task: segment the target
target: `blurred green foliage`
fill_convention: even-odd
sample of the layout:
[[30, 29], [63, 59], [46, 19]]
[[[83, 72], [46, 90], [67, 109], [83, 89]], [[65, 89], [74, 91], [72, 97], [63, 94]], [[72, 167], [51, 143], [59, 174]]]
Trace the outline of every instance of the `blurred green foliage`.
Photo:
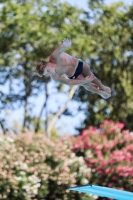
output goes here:
[[3, 87], [0, 91], [1, 102], [0, 107], [1, 109], [10, 108], [14, 109], [20, 107], [24, 107], [23, 127], [30, 127], [30, 124], [34, 117], [32, 114], [32, 111], [34, 107], [30, 101], [32, 96], [34, 99], [42, 91], [46, 91], [45, 87], [45, 83], [49, 82], [49, 78], [45, 77], [41, 79], [37, 77], [35, 66], [40, 59], [47, 59], [48, 57], [58, 44], [61, 43], [62, 39], [69, 36], [72, 31], [75, 36], [75, 31], [77, 34], [76, 27], [78, 29], [80, 22], [78, 24], [77, 21], [78, 17], [81, 11], [66, 3], [63, 4], [57, 0], [43, 1], [30, 1], [20, 0], [16, 1], [11, 0], [0, 3], [0, 41], [1, 39], [0, 48], [0, 86], [6, 86], [7, 91], [3, 90]]
[[115, 121], [120, 121], [124, 123], [129, 130], [133, 130], [133, 102], [133, 86], [132, 88], [133, 82], [132, 72], [133, 64], [133, 52], [132, 48], [133, 40], [133, 6], [126, 7], [121, 3], [112, 4], [110, 7], [104, 4], [100, 4], [95, 2], [93, 5], [93, 23], [89, 25], [87, 15], [83, 20], [82, 29], [84, 28], [85, 33], [88, 38], [86, 47], [84, 50], [84, 54], [83, 59], [87, 60], [87, 56], [91, 65], [91, 69], [101, 81], [112, 89], [112, 97], [107, 100], [101, 99], [96, 95], [92, 95], [81, 88], [80, 88], [74, 99], [77, 99], [83, 103], [87, 104], [84, 110], [86, 117], [84, 123], [86, 127], [89, 125], [98, 125], [104, 121], [104, 119], [112, 119]]
[[[106, 119], [111, 119], [120, 121], [124, 123], [128, 129], [133, 130], [133, 95], [133, 78], [132, 74], [133, 60], [133, 53], [132, 49], [133, 39], [133, 5], [126, 7], [123, 3], [118, 3], [107, 6], [102, 0], [88, 1], [88, 10], [83, 10], [57, 0], [41, 0], [37, 1], [33, 0], [8, 0], [0, 2], [0, 85], [2, 86], [0, 90], [0, 100], [1, 98], [0, 109], [3, 110], [6, 108], [14, 110], [19, 107], [24, 108], [23, 124], [23, 128], [30, 128], [35, 118], [41, 118], [46, 105], [43, 105], [39, 116], [35, 116], [34, 111], [34, 105], [31, 101], [32, 98], [36, 99], [40, 92], [44, 92], [44, 96], [47, 96], [46, 91], [46, 84], [50, 81], [48, 77], [39, 78], [36, 74], [35, 69], [36, 63], [41, 59], [47, 59], [52, 52], [61, 42], [66, 37], [72, 38], [73, 46], [66, 51], [72, 55], [83, 59], [91, 64], [91, 69], [98, 78], [106, 85], [110, 86], [112, 90], [112, 97], [107, 100], [101, 99], [99, 95], [94, 95], [80, 87], [75, 94], [75, 100], [82, 103], [78, 110], [83, 110], [86, 117], [82, 127], [77, 127], [80, 129], [89, 125], [98, 125]], [[38, 120], [38, 131], [41, 121]], [[59, 93], [60, 90], [59, 85], [56, 85]], [[85, 103], [84, 109], [81, 108], [83, 103]]]

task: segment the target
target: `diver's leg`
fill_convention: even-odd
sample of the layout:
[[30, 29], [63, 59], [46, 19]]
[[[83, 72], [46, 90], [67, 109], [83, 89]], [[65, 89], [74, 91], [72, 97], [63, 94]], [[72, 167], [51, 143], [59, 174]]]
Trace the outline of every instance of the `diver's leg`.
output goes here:
[[[108, 87], [103, 85], [101, 81], [99, 80], [98, 79], [95, 75], [95, 78], [91, 83], [95, 85], [100, 89], [110, 94], [111, 94], [111, 89]], [[91, 73], [90, 66], [85, 62], [83, 62], [83, 73], [82, 73], [84, 77], [89, 76], [90, 76], [92, 72]]]
[[109, 99], [107, 98], [111, 97], [111, 94], [108, 93], [104, 91], [97, 88], [90, 83], [88, 84], [82, 85], [85, 89], [92, 92], [93, 93], [99, 94], [101, 96], [105, 99]]

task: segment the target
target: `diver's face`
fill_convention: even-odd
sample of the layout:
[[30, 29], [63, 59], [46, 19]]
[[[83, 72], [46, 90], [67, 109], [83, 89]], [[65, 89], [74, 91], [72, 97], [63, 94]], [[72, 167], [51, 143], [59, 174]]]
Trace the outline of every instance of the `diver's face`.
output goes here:
[[46, 66], [45, 70], [44, 71], [44, 75], [47, 75], [51, 76], [55, 74], [55, 69], [49, 62]]

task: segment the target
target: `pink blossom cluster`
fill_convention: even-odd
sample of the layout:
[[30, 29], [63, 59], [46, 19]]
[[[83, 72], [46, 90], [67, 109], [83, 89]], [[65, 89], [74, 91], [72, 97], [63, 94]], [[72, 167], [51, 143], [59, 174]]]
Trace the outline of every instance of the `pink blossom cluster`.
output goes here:
[[[129, 191], [133, 191], [133, 163], [133, 134], [127, 130], [123, 130], [125, 124], [118, 122], [114, 122], [111, 120], [106, 120], [99, 126], [101, 127], [97, 128], [90, 126], [85, 130], [83, 130], [81, 135], [77, 137], [71, 137], [72, 144], [72, 148], [73, 152], [77, 153], [77, 155], [81, 152], [84, 156], [85, 161], [87, 166], [92, 169], [91, 177], [90, 178], [90, 182], [106, 186], [119, 188], [123, 188]], [[86, 153], [89, 151], [89, 154]]]

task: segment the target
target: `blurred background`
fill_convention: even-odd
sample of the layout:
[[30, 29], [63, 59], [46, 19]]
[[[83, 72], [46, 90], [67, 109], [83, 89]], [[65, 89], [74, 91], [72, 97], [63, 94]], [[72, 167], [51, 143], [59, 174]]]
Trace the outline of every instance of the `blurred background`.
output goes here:
[[[1, 150], [0, 157], [1, 161], [0, 170], [0, 177], [1, 181], [0, 190], [0, 199], [71, 199], [96, 199], [100, 200], [105, 199], [102, 197], [82, 195], [68, 190], [69, 186], [81, 184], [86, 184], [92, 181], [94, 184], [117, 188], [132, 191], [133, 185], [133, 165], [132, 160], [133, 156], [133, 86], [133, 78], [132, 74], [133, 64], [133, 0], [120, 1], [110, 0], [85, 0], [79, 1], [73, 0], [1, 0], [0, 3], [0, 135], [0, 146]], [[71, 55], [78, 57], [89, 63], [92, 71], [103, 83], [112, 88], [112, 97], [107, 100], [103, 99], [96, 94], [92, 94], [81, 87], [76, 86], [72, 87], [60, 84], [52, 80], [47, 76], [41, 78], [37, 76], [36, 69], [37, 62], [42, 59], [47, 60], [50, 54], [60, 45], [62, 40], [67, 37], [72, 40], [72, 46], [65, 51]], [[56, 143], [61, 144], [57, 147]]]

